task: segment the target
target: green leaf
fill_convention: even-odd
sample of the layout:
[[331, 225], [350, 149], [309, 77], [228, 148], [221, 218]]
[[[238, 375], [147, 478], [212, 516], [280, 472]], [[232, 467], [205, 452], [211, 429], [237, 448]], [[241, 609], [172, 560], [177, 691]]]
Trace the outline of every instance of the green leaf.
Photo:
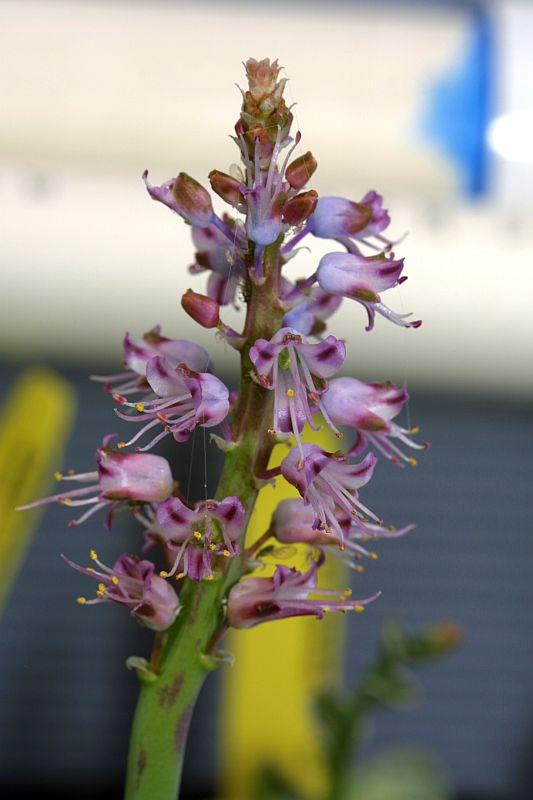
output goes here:
[[353, 780], [351, 791], [349, 795], [350, 800], [449, 800], [452, 796], [450, 786], [446, 776], [434, 758], [424, 752], [408, 749], [390, 751], [381, 755], [359, 768], [357, 776]]

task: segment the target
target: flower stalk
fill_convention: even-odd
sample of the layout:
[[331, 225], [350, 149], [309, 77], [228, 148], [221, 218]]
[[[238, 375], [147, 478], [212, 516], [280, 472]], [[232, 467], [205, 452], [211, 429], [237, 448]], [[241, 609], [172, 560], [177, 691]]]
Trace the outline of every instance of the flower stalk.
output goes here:
[[[205, 679], [216, 662], [216, 653], [210, 652], [210, 646], [224, 622], [222, 601], [244, 572], [246, 566], [243, 557], [237, 557], [229, 563], [227, 572], [221, 580], [196, 583], [187, 579], [180, 593], [182, 608], [178, 619], [166, 634], [155, 676], [148, 681], [139, 670], [142, 685], [131, 734], [125, 800], [175, 800], [178, 794], [189, 723], [197, 697]], [[244, 333], [246, 340], [241, 352], [241, 386], [240, 399], [234, 413], [233, 438], [236, 444], [226, 455], [216, 494], [219, 499], [232, 495], [237, 496], [245, 509], [247, 523], [259, 492], [253, 476], [266, 469], [274, 444], [267, 432], [272, 412], [272, 395], [251, 378], [253, 366], [248, 352], [257, 338], [269, 338], [280, 328], [283, 312], [278, 297], [277, 285], [279, 273], [279, 243], [266, 247], [263, 257], [264, 284], [251, 286]], [[244, 533], [240, 544], [242, 553], [244, 549]]]
[[[71, 524], [79, 525], [106, 508], [105, 526], [110, 531], [115, 514], [130, 514], [145, 532], [142, 555], [121, 554], [110, 568], [91, 550], [93, 566], [83, 567], [64, 556], [65, 563], [97, 581], [96, 598], [78, 597], [81, 607], [112, 602], [156, 634], [151, 661], [133, 655], [127, 665], [136, 670], [142, 687], [132, 727], [125, 800], [177, 800], [187, 734], [196, 698], [207, 675], [228, 657], [217, 648], [229, 626], [241, 629], [290, 616], [312, 615], [320, 619], [328, 612], [362, 612], [381, 592], [356, 601], [349, 590], [320, 587], [320, 568], [330, 556], [340, 558], [358, 574], [362, 557], [377, 558], [362, 542], [403, 536], [414, 526], [383, 528], [383, 521], [364, 504], [358, 493], [371, 479], [378, 460], [373, 451], [354, 461], [369, 446], [394, 465], [417, 464], [396, 445], [424, 449], [410, 437], [418, 431], [395, 423], [409, 395], [392, 384], [365, 384], [353, 378], [334, 378], [346, 360], [347, 342], [325, 332], [327, 323], [344, 299], [356, 300], [366, 310], [371, 330], [376, 314], [404, 327], [419, 327], [383, 304], [381, 294], [404, 281], [402, 261], [391, 252], [393, 242], [381, 235], [391, 221], [377, 192], [368, 192], [360, 203], [337, 197], [322, 198], [306, 185], [318, 166], [310, 151], [291, 160], [302, 136], [298, 131], [291, 137], [292, 115], [283, 98], [285, 84], [276, 61], [248, 59], [245, 66], [248, 83], [234, 137], [243, 164], [227, 173], [214, 169], [209, 176], [211, 187], [231, 208], [232, 214], [217, 215], [208, 191], [186, 172], [155, 187], [143, 174], [148, 194], [191, 226], [196, 253], [190, 273], [209, 272], [205, 295], [189, 289], [182, 298], [182, 308], [201, 327], [211, 329], [240, 355], [240, 385], [233, 394], [217, 376], [207, 350], [190, 340], [166, 338], [157, 325], [138, 339], [124, 335], [123, 371], [107, 376], [93, 376], [116, 403], [115, 414], [130, 429], [123, 442], [108, 434], [96, 453], [97, 471], [57, 473], [57, 479], [83, 484], [25, 507], [55, 502], [84, 509]], [[164, 458], [149, 452], [168, 436], [178, 446], [196, 433], [198, 428], [208, 429], [225, 456], [216, 496], [196, 502], [181, 493]], [[280, 474], [297, 489], [301, 499], [280, 504], [270, 521], [252, 534], [257, 546], [246, 549], [246, 532], [261, 484]], [[294, 284], [282, 273], [286, 262], [299, 254], [293, 247], [307, 235], [330, 240], [347, 251], [328, 253]], [[301, 572], [276, 563], [273, 574], [249, 575], [254, 569], [267, 570], [260, 544], [271, 538], [301, 544], [309, 562]], [[317, 431], [319, 416], [340, 440], [348, 432], [345, 451], [327, 452], [301, 439], [304, 426]], [[220, 316], [238, 296], [245, 300], [246, 316], [240, 333], [227, 325]], [[272, 449], [280, 441], [288, 448], [279, 468], [268, 468]], [[159, 547], [168, 567], [158, 573], [147, 553]]]

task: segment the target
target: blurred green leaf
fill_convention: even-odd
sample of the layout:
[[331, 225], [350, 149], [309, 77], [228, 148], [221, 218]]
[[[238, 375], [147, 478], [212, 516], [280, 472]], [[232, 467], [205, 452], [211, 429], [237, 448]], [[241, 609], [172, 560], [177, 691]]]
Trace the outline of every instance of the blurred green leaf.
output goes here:
[[348, 800], [449, 800], [451, 796], [451, 789], [445, 774], [434, 758], [427, 754], [416, 750], [394, 750], [379, 756], [359, 768], [357, 775], [353, 780]]

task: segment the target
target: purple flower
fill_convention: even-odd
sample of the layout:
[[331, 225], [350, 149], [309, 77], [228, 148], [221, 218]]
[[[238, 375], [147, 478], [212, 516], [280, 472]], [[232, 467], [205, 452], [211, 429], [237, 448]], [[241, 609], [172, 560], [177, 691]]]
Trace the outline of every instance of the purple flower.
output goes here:
[[358, 490], [371, 479], [377, 459], [373, 453], [369, 453], [362, 461], [354, 464], [349, 463], [348, 457], [341, 453], [327, 453], [315, 444], [303, 444], [300, 449], [294, 447], [280, 465], [281, 473], [287, 481], [296, 487], [307, 504], [310, 504], [314, 512], [314, 527], [335, 532], [340, 540], [344, 535], [337, 514], [338, 508], [355, 517], [368, 516], [380, 525], [380, 519], [359, 501]]
[[401, 276], [404, 259], [395, 259], [392, 253], [388, 256], [382, 253], [368, 257], [353, 253], [332, 252], [322, 257], [316, 274], [319, 286], [326, 292], [356, 300], [365, 307], [369, 320], [366, 330], [372, 330], [376, 312], [400, 326], [418, 328], [421, 324], [421, 320], [408, 322], [404, 319], [411, 314], [400, 315], [392, 311], [381, 302], [380, 293], [401, 283], [406, 278]]
[[336, 510], [335, 515], [343, 534], [339, 539], [332, 530], [315, 525], [315, 510], [301, 498], [293, 498], [280, 501], [272, 517], [270, 532], [279, 541], [285, 544], [305, 543], [319, 548], [340, 558], [349, 566], [357, 571], [362, 571], [362, 567], [357, 563], [362, 556], [377, 558], [377, 554], [365, 548], [361, 543], [371, 540], [397, 538], [404, 535], [413, 529], [414, 525], [409, 525], [399, 530], [367, 523], [343, 510]]
[[207, 227], [215, 218], [209, 193], [194, 179], [182, 172], [175, 178], [169, 180], [159, 186], [152, 186], [148, 180], [148, 171], [146, 170], [142, 176], [148, 192], [152, 199], [162, 203], [181, 216], [190, 224], [200, 227]]
[[319, 238], [336, 239], [347, 237], [362, 241], [369, 237], [377, 236], [390, 225], [390, 218], [388, 212], [382, 208], [383, 197], [375, 192], [370, 190], [359, 203], [340, 197], [320, 197], [316, 209], [309, 221], [309, 228], [311, 233]]
[[97, 470], [93, 472], [62, 475], [56, 472], [56, 479], [91, 484], [86, 487], [56, 494], [24, 506], [18, 510], [24, 510], [54, 502], [58, 502], [70, 507], [91, 506], [80, 518], [70, 521], [69, 526], [79, 525], [103, 507], [109, 507], [107, 526], [110, 526], [112, 513], [119, 502], [152, 503], [165, 501], [170, 495], [173, 488], [173, 480], [168, 461], [161, 456], [133, 454], [118, 452], [110, 445], [116, 435], [109, 435], [104, 438], [102, 446], [96, 452]]
[[201, 346], [189, 340], [183, 339], [170, 339], [161, 335], [160, 326], [156, 326], [142, 336], [142, 341], [136, 340], [126, 333], [123, 342], [124, 355], [123, 362], [128, 371], [113, 375], [101, 376], [91, 376], [92, 380], [106, 383], [105, 390], [109, 392], [114, 391], [119, 398], [140, 391], [150, 391], [146, 379], [146, 367], [149, 360], [155, 356], [163, 356], [175, 365], [183, 362], [190, 370], [205, 371], [210, 368], [210, 360], [207, 351]]
[[211, 273], [208, 280], [207, 295], [221, 305], [226, 305], [233, 302], [238, 285], [243, 279], [246, 273], [242, 248], [242, 242], [235, 221], [225, 215], [224, 222], [228, 230], [233, 231], [233, 241], [228, 241], [228, 236], [213, 225], [201, 228], [193, 225], [192, 234], [193, 242], [197, 249], [196, 256], [196, 263], [189, 268], [191, 273], [195, 274], [208, 269]]
[[300, 434], [306, 422], [314, 427], [310, 403], [324, 414], [325, 420], [330, 421], [321, 402], [321, 395], [327, 387], [325, 380], [335, 374], [344, 362], [346, 351], [344, 342], [331, 335], [321, 342], [316, 344], [306, 343], [300, 334], [292, 328], [281, 328], [270, 340], [258, 339], [250, 349], [250, 358], [255, 368], [261, 385], [274, 391], [274, 416], [272, 429], [275, 433], [294, 434], [301, 452]]
[[140, 431], [127, 442], [120, 442], [118, 447], [125, 447], [134, 443], [149, 430], [163, 425], [163, 431], [159, 433], [145, 446], [137, 449], [142, 452], [151, 448], [168, 434], [172, 434], [175, 440], [179, 442], [186, 441], [197, 426], [210, 428], [220, 424], [225, 418], [229, 410], [229, 392], [226, 386], [211, 373], [190, 371], [183, 363], [175, 366], [166, 358], [156, 356], [148, 361], [146, 368], [146, 380], [155, 397], [141, 403], [122, 402], [122, 406], [134, 408], [139, 414], [128, 415], [115, 410], [116, 415], [128, 422], [145, 423]]
[[178, 497], [171, 497], [157, 507], [153, 526], [148, 529], [147, 539], [161, 542], [165, 547], [173, 565], [169, 575], [173, 575], [181, 563], [182, 575], [187, 575], [193, 580], [211, 579], [213, 575], [213, 562], [216, 557], [231, 558], [239, 553], [236, 543], [242, 534], [245, 515], [244, 509], [237, 497], [225, 497], [222, 501], [208, 500], [202, 501], [191, 508]]
[[341, 593], [337, 590], [318, 589], [317, 584], [317, 572], [324, 559], [322, 555], [318, 562], [313, 561], [309, 569], [304, 573], [278, 565], [272, 578], [251, 578], [240, 581], [230, 591], [227, 608], [227, 620], [230, 625], [237, 628], [249, 628], [264, 622], [298, 616], [312, 615], [322, 620], [325, 612], [338, 611], [363, 611], [365, 605], [377, 598], [380, 594], [361, 600], [349, 600], [350, 590]]
[[381, 383], [365, 383], [351, 377], [343, 377], [330, 382], [327, 393], [322, 397], [322, 402], [330, 417], [336, 424], [349, 426], [355, 429], [357, 436], [356, 442], [349, 452], [353, 455], [360, 452], [369, 442], [387, 458], [402, 467], [404, 462], [416, 467], [416, 460], [406, 455], [391, 439], [395, 439], [411, 448], [420, 450], [428, 447], [427, 443], [417, 444], [407, 436], [418, 432], [418, 428], [406, 429], [392, 421], [398, 415], [409, 398], [407, 391], [389, 382]]
[[[325, 329], [325, 321], [338, 309], [342, 302], [342, 297], [325, 292], [318, 286], [300, 288], [298, 283], [294, 286], [285, 279], [282, 284], [284, 289], [283, 302], [294, 306], [283, 317], [283, 326], [297, 330], [300, 334], [307, 335], [311, 334], [318, 335]], [[300, 283], [305, 284], [305, 280]]]
[[180, 609], [179, 599], [171, 585], [155, 573], [154, 565], [148, 561], [125, 555], [119, 556], [112, 569], [100, 562], [94, 549], [89, 555], [98, 568], [83, 567], [62, 556], [65, 562], [74, 569], [98, 581], [97, 598], [90, 600], [80, 596], [76, 601], [81, 605], [92, 605], [105, 602], [113, 602], [128, 608], [133, 616], [149, 628], [156, 631], [164, 631], [174, 622]]

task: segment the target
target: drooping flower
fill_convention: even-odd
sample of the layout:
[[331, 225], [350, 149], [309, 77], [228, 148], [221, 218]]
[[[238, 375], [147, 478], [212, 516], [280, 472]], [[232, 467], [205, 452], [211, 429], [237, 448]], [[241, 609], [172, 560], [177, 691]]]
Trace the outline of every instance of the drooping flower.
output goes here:
[[241, 581], [234, 586], [229, 593], [227, 609], [227, 620], [230, 625], [237, 628], [249, 628], [263, 622], [283, 619], [289, 617], [312, 615], [319, 619], [323, 618], [325, 612], [340, 611], [363, 611], [365, 606], [377, 598], [379, 594], [360, 600], [349, 600], [350, 589], [342, 593], [333, 589], [321, 589], [317, 587], [317, 572], [324, 560], [322, 555], [317, 562], [313, 561], [309, 569], [303, 573], [278, 564], [272, 578], [249, 578]]
[[358, 490], [371, 479], [377, 460], [373, 453], [368, 453], [362, 461], [354, 464], [350, 463], [347, 456], [341, 453], [328, 453], [315, 444], [302, 444], [301, 449], [293, 447], [280, 466], [281, 473], [287, 481], [296, 487], [306, 503], [311, 505], [314, 512], [314, 527], [334, 531], [342, 541], [344, 535], [337, 513], [338, 508], [355, 517], [368, 516], [380, 525], [380, 519], [359, 500]]
[[114, 392], [124, 397], [140, 391], [151, 391], [146, 379], [146, 367], [149, 360], [155, 356], [162, 356], [175, 365], [183, 362], [190, 370], [203, 371], [209, 371], [211, 363], [206, 349], [192, 341], [184, 339], [170, 339], [161, 335], [161, 326], [156, 326], [144, 334], [141, 341], [133, 339], [127, 332], [124, 337], [123, 344], [124, 356], [123, 361], [126, 371], [112, 375], [100, 376], [96, 375], [90, 376], [93, 381], [105, 383], [105, 391]]
[[218, 558], [231, 558], [238, 554], [237, 542], [242, 533], [245, 515], [244, 509], [238, 498], [231, 496], [220, 501], [208, 500], [200, 502], [192, 508], [184, 503], [179, 497], [172, 497], [157, 506], [153, 523], [148, 529], [148, 538], [163, 544], [173, 565], [168, 575], [173, 575], [180, 566], [181, 573], [196, 581], [213, 578], [213, 561]]
[[394, 312], [382, 303], [380, 293], [401, 283], [406, 278], [401, 276], [404, 259], [395, 259], [392, 253], [388, 256], [383, 253], [368, 257], [353, 253], [333, 252], [321, 257], [316, 275], [319, 286], [326, 292], [355, 300], [363, 305], [367, 312], [369, 321], [366, 330], [372, 330], [376, 312], [400, 326], [416, 328], [421, 325], [421, 320], [405, 321], [411, 314], [400, 315]]
[[349, 426], [355, 429], [357, 436], [356, 442], [350, 451], [352, 455], [362, 451], [369, 442], [388, 459], [402, 467], [405, 463], [415, 466], [417, 462], [414, 458], [407, 456], [393, 440], [394, 439], [410, 448], [420, 450], [428, 448], [428, 443], [417, 444], [408, 435], [418, 433], [418, 428], [405, 429], [393, 421], [410, 398], [407, 391], [389, 382], [381, 383], [365, 383], [351, 377], [343, 377], [330, 381], [328, 390], [322, 397], [323, 404], [334, 423], [343, 426]]
[[184, 364], [174, 365], [164, 357], [154, 357], [148, 361], [146, 368], [146, 380], [156, 398], [139, 403], [122, 401], [121, 406], [129, 407], [136, 410], [138, 414], [128, 415], [115, 410], [116, 415], [127, 422], [144, 423], [142, 429], [128, 441], [119, 443], [119, 447], [129, 446], [143, 436], [145, 432], [163, 425], [163, 430], [145, 446], [137, 449], [142, 452], [148, 450], [170, 433], [178, 443], [186, 441], [197, 426], [209, 428], [220, 424], [229, 412], [229, 389], [212, 373], [190, 371]]
[[321, 197], [314, 213], [309, 222], [310, 231], [315, 237], [330, 239], [350, 238], [363, 243], [369, 238], [377, 236], [390, 225], [390, 218], [388, 212], [382, 208], [383, 197], [374, 191], [369, 191], [360, 202], [355, 202], [343, 197]]
[[90, 484], [82, 488], [59, 493], [23, 506], [18, 510], [25, 510], [53, 502], [57, 502], [70, 507], [91, 506], [79, 519], [69, 521], [69, 527], [80, 524], [101, 509], [107, 507], [109, 511], [107, 526], [109, 527], [113, 511], [119, 503], [155, 503], [165, 501], [170, 495], [173, 488], [173, 480], [169, 465], [166, 459], [160, 456], [135, 454], [119, 452], [111, 445], [116, 434], [105, 436], [102, 446], [96, 450], [97, 471], [92, 472], [66, 474], [56, 473], [56, 479]]
[[169, 180], [159, 186], [154, 186], [148, 182], [148, 171], [146, 170], [142, 176], [148, 192], [152, 199], [162, 203], [181, 216], [190, 224], [200, 227], [205, 227], [214, 222], [215, 217], [209, 193], [194, 179], [182, 172], [175, 178]]
[[122, 554], [111, 569], [98, 559], [97, 553], [93, 550], [90, 554], [91, 559], [98, 568], [80, 566], [63, 555], [62, 557], [67, 564], [76, 570], [98, 581], [97, 596], [90, 600], [79, 596], [76, 601], [81, 605], [91, 605], [107, 602], [112, 602], [126, 607], [135, 618], [152, 630], [160, 632], [166, 630], [175, 620], [180, 609], [179, 599], [172, 586], [155, 572], [155, 567], [151, 562]]
[[334, 530], [316, 526], [315, 510], [301, 498], [291, 498], [280, 502], [272, 516], [270, 530], [271, 535], [284, 544], [306, 543], [342, 559], [349, 566], [357, 571], [363, 571], [358, 562], [362, 555], [375, 559], [377, 556], [373, 551], [369, 551], [361, 542], [367, 542], [371, 540], [397, 538], [413, 530], [414, 526], [410, 525], [398, 530], [393, 527], [386, 528], [381, 525], [371, 524], [341, 509], [335, 510], [335, 516], [342, 532], [341, 538]]
[[291, 328], [282, 328], [270, 340], [258, 339], [250, 349], [250, 358], [255, 368], [261, 385], [274, 391], [274, 405], [273, 432], [281, 434], [294, 434], [301, 452], [300, 434], [306, 422], [314, 427], [311, 405], [319, 409], [336, 432], [336, 428], [330, 421], [321, 401], [321, 396], [327, 386], [325, 380], [335, 374], [344, 362], [346, 351], [344, 342], [331, 335], [319, 343], [307, 343], [297, 331]]

